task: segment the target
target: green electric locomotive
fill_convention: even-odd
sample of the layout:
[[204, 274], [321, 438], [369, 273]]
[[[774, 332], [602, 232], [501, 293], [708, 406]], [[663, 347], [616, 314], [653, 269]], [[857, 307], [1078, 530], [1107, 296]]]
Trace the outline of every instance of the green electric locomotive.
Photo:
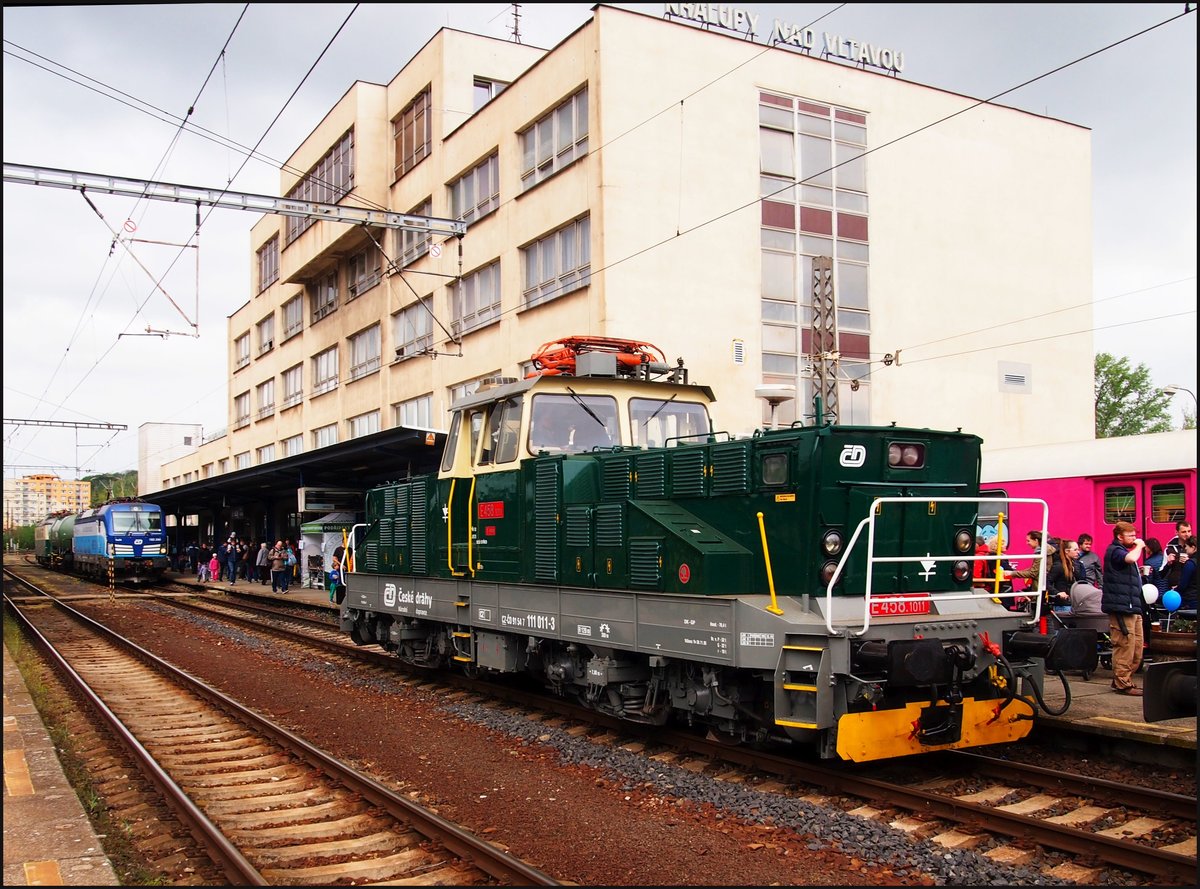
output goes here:
[[340, 624], [358, 644], [378, 644], [412, 665], [535, 675], [558, 693], [624, 719], [659, 725], [678, 718], [732, 741], [765, 741], [773, 736], [813, 745], [821, 755], [859, 761], [1016, 740], [1028, 734], [1046, 671], [1095, 668], [1095, 631], [1037, 634], [1037, 616], [1007, 610], [998, 591], [973, 588], [974, 549], [979, 499], [980, 438], [960, 432], [826, 424], [760, 430], [745, 438], [714, 431], [710, 419], [711, 389], [689, 383], [682, 363], [670, 368], [653, 346], [626, 340], [569, 338], [535, 355], [536, 376], [499, 382], [455, 403], [441, 472], [384, 485], [368, 493], [365, 525], [356, 530]]

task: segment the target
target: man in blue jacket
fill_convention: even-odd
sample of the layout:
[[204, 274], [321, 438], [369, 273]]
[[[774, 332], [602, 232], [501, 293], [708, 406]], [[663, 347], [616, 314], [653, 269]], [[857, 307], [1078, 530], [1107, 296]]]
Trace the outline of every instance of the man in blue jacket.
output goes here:
[[1140, 665], [1143, 651], [1142, 606], [1142, 593], [1138, 562], [1145, 548], [1145, 542], [1137, 537], [1133, 524], [1118, 521], [1113, 530], [1114, 541], [1108, 546], [1103, 560], [1102, 611], [1109, 615], [1109, 633], [1113, 651], [1112, 660], [1114, 676], [1112, 688], [1119, 693], [1134, 696], [1142, 696], [1142, 689], [1134, 685], [1132, 677]]

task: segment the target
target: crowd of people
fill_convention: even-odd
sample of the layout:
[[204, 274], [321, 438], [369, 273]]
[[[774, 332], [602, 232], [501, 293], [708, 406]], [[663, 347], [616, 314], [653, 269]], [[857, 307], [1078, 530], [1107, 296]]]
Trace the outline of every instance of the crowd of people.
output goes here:
[[178, 556], [177, 569], [182, 573], [190, 573], [202, 582], [236, 584], [239, 580], [247, 583], [272, 584], [273, 591], [286, 592], [290, 583], [299, 583], [302, 579], [299, 555], [302, 545], [298, 542], [278, 540], [273, 546], [262, 540], [255, 545], [249, 540], [231, 533], [227, 540], [215, 545], [208, 540], [189, 544]]
[[[1176, 534], [1165, 546], [1156, 538], [1139, 539], [1132, 523], [1119, 522], [1114, 526], [1113, 540], [1100, 555], [1093, 551], [1094, 540], [1090, 534], [1046, 541], [1046, 606], [1052, 611], [1073, 616], [1106, 615], [1113, 656], [1113, 689], [1119, 693], [1141, 697], [1142, 692], [1132, 680], [1142, 661], [1154, 604], [1161, 601], [1169, 612], [1181, 611], [1193, 614], [1197, 607], [1197, 542], [1190, 521], [1176, 522]], [[1027, 580], [1032, 587], [1041, 576], [1042, 532], [1028, 531], [1025, 544], [1036, 554], [1028, 568], [1014, 570], [1005, 558], [975, 561], [976, 586], [1008, 594], [1014, 592], [1013, 580]], [[998, 554], [997, 539], [977, 537], [976, 555]], [[1031, 603], [1028, 597], [1008, 596], [1002, 600], [1013, 610], [1028, 610]]]
[[[286, 594], [293, 585], [301, 586], [304, 579], [301, 557], [303, 546], [302, 541], [277, 540], [272, 544], [265, 540], [258, 541], [256, 545], [246, 538], [231, 533], [227, 540], [215, 546], [210, 542], [191, 543], [175, 556], [175, 568], [181, 573], [191, 573], [199, 582], [224, 583], [234, 587], [239, 581], [271, 586], [272, 592]], [[338, 545], [331, 557], [331, 570], [327, 576], [331, 601], [341, 602], [346, 590], [341, 575], [344, 547]]]

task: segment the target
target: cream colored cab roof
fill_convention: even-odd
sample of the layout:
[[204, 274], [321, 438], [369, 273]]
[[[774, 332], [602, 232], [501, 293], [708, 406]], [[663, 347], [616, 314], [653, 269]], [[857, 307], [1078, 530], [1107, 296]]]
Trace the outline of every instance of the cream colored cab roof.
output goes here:
[[[634, 446], [638, 444], [631, 428], [631, 399], [656, 400], [673, 411], [700, 406], [703, 410], [707, 432], [712, 431], [707, 409], [716, 399], [710, 387], [701, 385], [615, 377], [542, 375], [491, 386], [457, 400], [452, 408], [451, 429], [457, 428], [458, 436], [452, 434], [446, 446], [455, 450], [442, 465], [442, 477], [458, 477], [517, 469], [520, 461], [541, 452], [579, 452], [590, 448], [573, 442], [566, 436], [575, 434], [563, 429], [561, 447], [545, 444], [549, 439], [545, 429], [540, 430], [536, 452], [531, 443], [531, 425], [535, 419], [533, 407], [539, 396], [545, 394], [562, 396], [554, 401], [586, 403], [602, 404], [609, 408], [602, 417], [605, 435], [588, 441], [598, 446]], [[519, 435], [516, 457], [491, 463], [489, 447], [499, 447], [498, 443], [487, 441], [489, 423], [495, 423], [491, 432]], [[516, 396], [522, 396], [519, 431], [514, 418], [508, 418], [508, 429], [504, 430], [505, 419], [493, 413]], [[475, 436], [475, 447], [471, 448], [472, 416], [480, 426]]]

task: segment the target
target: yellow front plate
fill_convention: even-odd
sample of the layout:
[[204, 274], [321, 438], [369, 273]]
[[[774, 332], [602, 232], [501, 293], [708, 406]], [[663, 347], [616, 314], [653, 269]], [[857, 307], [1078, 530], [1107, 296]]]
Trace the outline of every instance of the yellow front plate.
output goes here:
[[917, 753], [978, 746], [1014, 741], [1025, 737], [1033, 727], [1033, 707], [1025, 700], [1016, 698], [996, 716], [1002, 700], [979, 701], [968, 697], [962, 703], [962, 727], [960, 741], [935, 746], [923, 744], [917, 739], [915, 725], [927, 703], [917, 702], [900, 709], [848, 714], [841, 717], [838, 724], [837, 752], [841, 758], [858, 762], [899, 757]]

